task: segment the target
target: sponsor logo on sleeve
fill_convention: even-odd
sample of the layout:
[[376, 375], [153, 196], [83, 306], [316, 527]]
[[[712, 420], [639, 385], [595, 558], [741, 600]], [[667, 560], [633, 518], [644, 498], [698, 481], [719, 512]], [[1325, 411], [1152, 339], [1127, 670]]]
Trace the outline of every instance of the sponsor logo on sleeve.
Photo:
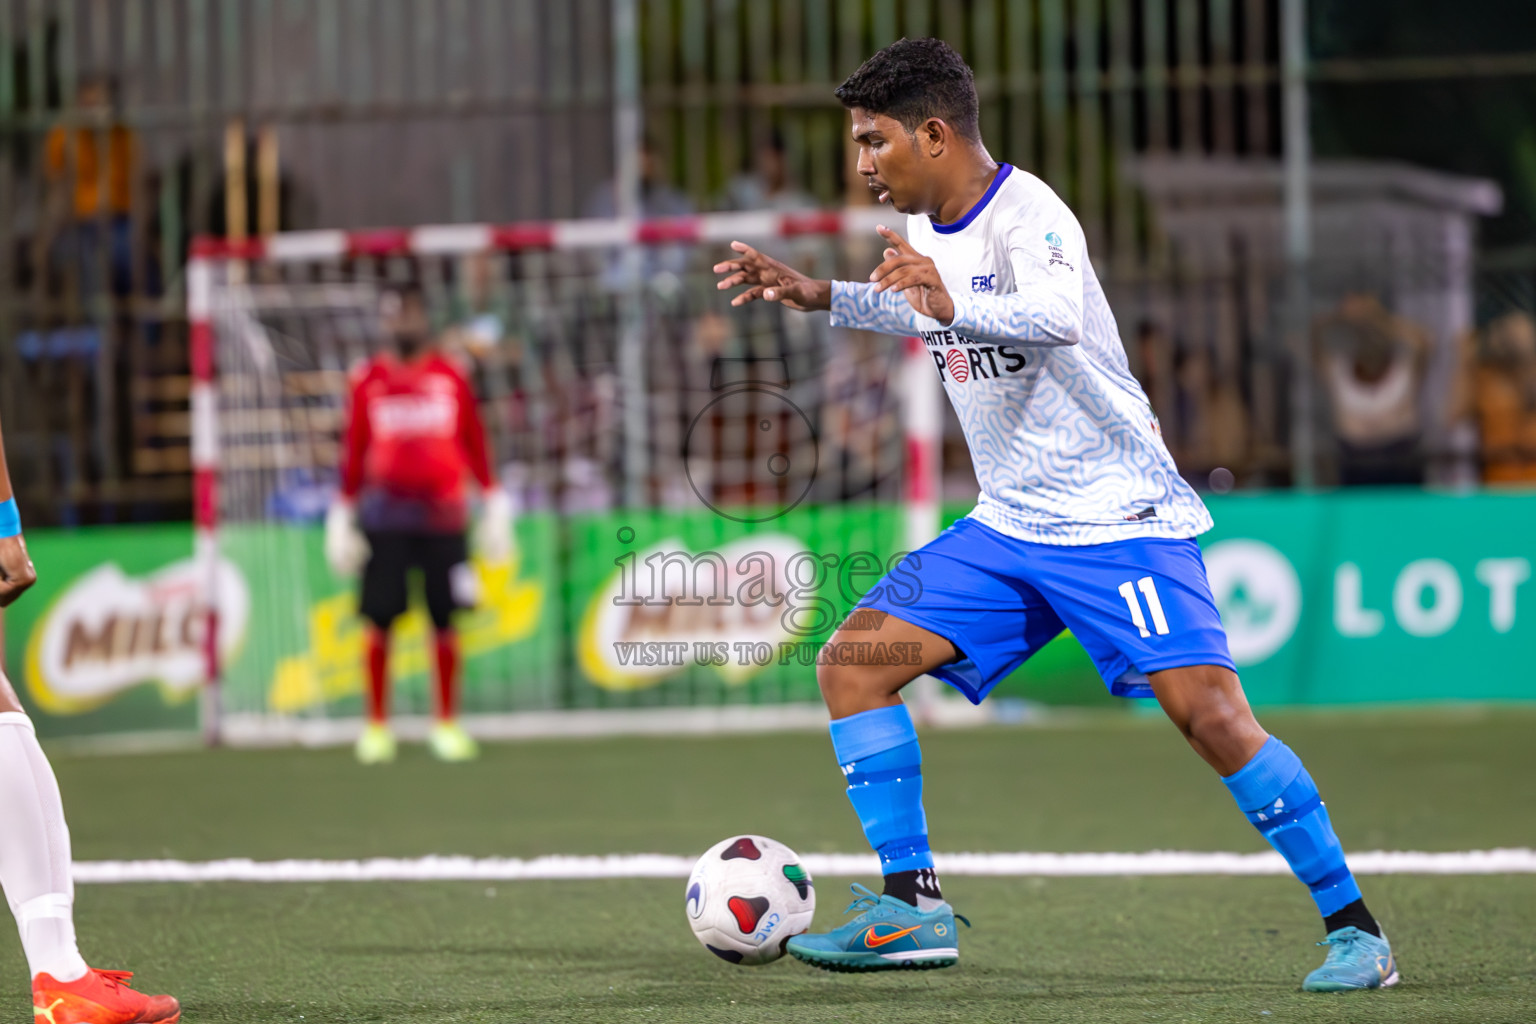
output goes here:
[[1064, 258], [1063, 249], [1063, 237], [1054, 231], [1046, 234], [1045, 238], [1048, 248], [1049, 258], [1046, 266], [1061, 265], [1071, 272], [1075, 268]]

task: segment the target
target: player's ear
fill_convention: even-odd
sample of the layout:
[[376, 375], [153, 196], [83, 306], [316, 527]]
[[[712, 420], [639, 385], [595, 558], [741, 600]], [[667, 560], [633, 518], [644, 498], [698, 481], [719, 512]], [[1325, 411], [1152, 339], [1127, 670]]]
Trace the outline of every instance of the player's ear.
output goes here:
[[920, 145], [930, 158], [937, 158], [943, 155], [949, 142], [950, 130], [947, 124], [939, 118], [930, 118], [918, 128], [917, 135]]

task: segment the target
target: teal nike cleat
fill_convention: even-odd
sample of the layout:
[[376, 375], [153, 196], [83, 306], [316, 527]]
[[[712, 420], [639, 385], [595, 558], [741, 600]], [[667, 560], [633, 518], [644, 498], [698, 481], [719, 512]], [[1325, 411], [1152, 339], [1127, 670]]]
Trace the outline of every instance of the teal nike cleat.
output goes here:
[[955, 914], [948, 903], [924, 913], [896, 897], [878, 895], [856, 883], [851, 888], [857, 897], [844, 913], [860, 911], [857, 917], [827, 934], [800, 934], [788, 940], [787, 951], [799, 960], [829, 971], [852, 972], [899, 969], [930, 969], [954, 966], [958, 961], [956, 918], [970, 927], [970, 921]]
[[1318, 945], [1328, 946], [1329, 950], [1323, 965], [1309, 974], [1303, 984], [1304, 991], [1323, 992], [1351, 991], [1389, 987], [1398, 983], [1400, 979], [1390, 945], [1384, 936], [1379, 938], [1350, 925], [1330, 933]]

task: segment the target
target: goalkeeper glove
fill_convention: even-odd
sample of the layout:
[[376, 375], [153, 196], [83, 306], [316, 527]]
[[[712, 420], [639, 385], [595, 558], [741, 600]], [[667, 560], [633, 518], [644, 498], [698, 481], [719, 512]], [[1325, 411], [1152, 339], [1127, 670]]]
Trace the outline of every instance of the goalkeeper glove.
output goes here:
[[493, 487], [485, 492], [480, 518], [474, 533], [474, 547], [483, 560], [491, 564], [502, 564], [512, 560], [516, 549], [513, 531], [513, 509], [510, 495], [500, 487]]
[[367, 540], [357, 527], [354, 505], [345, 499], [337, 498], [331, 505], [327, 514], [325, 526], [325, 557], [332, 571], [336, 576], [347, 577], [358, 575], [371, 553]]

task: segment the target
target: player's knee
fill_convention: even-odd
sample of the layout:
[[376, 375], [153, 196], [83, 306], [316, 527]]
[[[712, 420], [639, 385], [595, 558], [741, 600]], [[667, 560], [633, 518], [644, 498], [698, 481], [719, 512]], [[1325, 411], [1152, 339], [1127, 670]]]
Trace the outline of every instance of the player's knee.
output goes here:
[[817, 665], [817, 682], [824, 700], [829, 706], [836, 707], [848, 701], [870, 696], [882, 696], [890, 690], [877, 678], [878, 674], [868, 665], [838, 664], [828, 660]]
[[1225, 702], [1215, 702], [1193, 708], [1185, 720], [1179, 724], [1186, 737], [1208, 748], [1217, 749], [1226, 747], [1232, 740], [1241, 738], [1258, 727], [1247, 705], [1238, 706]]
[[848, 667], [825, 663], [817, 664], [816, 673], [817, 683], [824, 700], [830, 704], [837, 698], [847, 693], [853, 684]]

